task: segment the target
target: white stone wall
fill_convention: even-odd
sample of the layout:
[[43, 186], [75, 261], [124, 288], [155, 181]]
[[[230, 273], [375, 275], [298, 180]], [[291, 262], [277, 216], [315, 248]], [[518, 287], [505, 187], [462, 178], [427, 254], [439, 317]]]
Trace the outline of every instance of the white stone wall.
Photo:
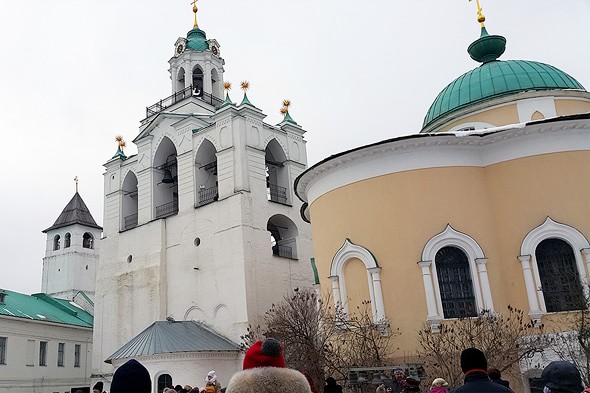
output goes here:
[[[17, 318], [11, 318], [0, 316], [0, 337], [7, 337], [6, 365], [0, 365], [0, 392], [21, 393], [40, 393], [69, 392], [71, 388], [89, 386], [90, 380], [92, 341], [92, 329], [71, 327]], [[39, 355], [40, 341], [47, 341], [46, 366], [39, 366]], [[58, 343], [65, 343], [64, 362], [64, 367], [57, 366]], [[74, 367], [74, 349], [76, 344], [80, 344], [80, 367]]]

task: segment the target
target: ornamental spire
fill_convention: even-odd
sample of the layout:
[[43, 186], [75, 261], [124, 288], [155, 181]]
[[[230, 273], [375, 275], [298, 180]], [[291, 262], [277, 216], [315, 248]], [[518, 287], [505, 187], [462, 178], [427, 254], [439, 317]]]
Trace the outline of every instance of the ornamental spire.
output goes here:
[[194, 23], [193, 28], [198, 28], [197, 18], [197, 14], [198, 8], [196, 4], [198, 0], [192, 0], [193, 8], [192, 8], [194, 15]]
[[[482, 28], [485, 28], [485, 21], [486, 19], [482, 12], [482, 8], [479, 0], [476, 0], [477, 8], [477, 20], [480, 24]], [[468, 1], [471, 2], [471, 0]]]

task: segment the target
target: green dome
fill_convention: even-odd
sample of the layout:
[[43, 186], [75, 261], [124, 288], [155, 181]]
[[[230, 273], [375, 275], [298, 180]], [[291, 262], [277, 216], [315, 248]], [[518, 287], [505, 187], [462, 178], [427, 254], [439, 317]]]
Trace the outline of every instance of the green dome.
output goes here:
[[516, 60], [492, 61], [484, 63], [479, 67], [464, 74], [452, 82], [441, 91], [429, 109], [424, 120], [423, 129], [435, 120], [443, 116], [467, 106], [502, 96], [533, 90], [568, 89], [585, 90], [583, 86], [571, 76], [551, 65], [532, 61]]
[[209, 49], [209, 45], [208, 45], [205, 32], [197, 27], [194, 28], [187, 33], [187, 39], [186, 48], [191, 50], [198, 51], [203, 51]]

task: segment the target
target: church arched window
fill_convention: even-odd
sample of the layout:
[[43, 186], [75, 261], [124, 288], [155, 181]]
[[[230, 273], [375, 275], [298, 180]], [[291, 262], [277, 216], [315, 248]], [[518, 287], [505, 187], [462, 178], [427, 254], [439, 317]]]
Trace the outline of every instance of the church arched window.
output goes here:
[[266, 179], [267, 197], [270, 201], [288, 205], [290, 201], [289, 177], [288, 168], [284, 165], [287, 159], [285, 154], [280, 144], [274, 139], [272, 139], [265, 149]]
[[158, 393], [162, 393], [166, 387], [173, 387], [173, 384], [171, 375], [167, 374], [161, 374], [158, 378], [157, 382], [158, 384]]
[[184, 68], [181, 67], [178, 72], [176, 80], [177, 80], [177, 87], [176, 91], [179, 92], [186, 88], [187, 87], [185, 84], [185, 72]]
[[53, 243], [53, 250], [59, 250], [60, 248], [60, 240], [61, 238], [59, 234], [58, 234], [54, 236]]
[[154, 205], [154, 216], [156, 219], [163, 218], [174, 215], [178, 213], [178, 165], [176, 147], [168, 137], [164, 137], [160, 143], [154, 155], [153, 190], [152, 198]]
[[83, 236], [83, 248], [93, 249], [94, 243], [94, 238], [92, 234], [88, 232], [85, 232]]
[[203, 73], [202, 69], [198, 66], [195, 66], [192, 73], [192, 84], [194, 95], [200, 97], [203, 95]]
[[199, 207], [213, 202], [218, 200], [218, 192], [217, 161], [216, 150], [211, 141], [204, 139], [196, 153], [195, 168], [196, 200], [196, 206]]
[[544, 301], [547, 312], [553, 312], [577, 310], [583, 307], [584, 297], [579, 274], [576, 264], [576, 259], [572, 248], [565, 240], [554, 238], [542, 240], [536, 248], [535, 253]]
[[71, 235], [69, 232], [65, 234], [64, 241], [64, 248], [69, 248], [71, 244]]
[[474, 294], [469, 263], [467, 255], [459, 248], [451, 246], [446, 246], [437, 251], [435, 258], [435, 263], [444, 318], [457, 318], [477, 316], [478, 313]]
[[278, 214], [270, 218], [267, 224], [267, 229], [270, 233], [270, 238], [272, 254], [275, 256], [288, 258], [297, 259], [296, 237], [298, 233], [297, 228], [293, 222], [288, 217]]
[[127, 230], [136, 227], [138, 224], [138, 181], [136, 175], [130, 171], [125, 177], [122, 188], [123, 191], [121, 213], [122, 221], [121, 225], [123, 230]]

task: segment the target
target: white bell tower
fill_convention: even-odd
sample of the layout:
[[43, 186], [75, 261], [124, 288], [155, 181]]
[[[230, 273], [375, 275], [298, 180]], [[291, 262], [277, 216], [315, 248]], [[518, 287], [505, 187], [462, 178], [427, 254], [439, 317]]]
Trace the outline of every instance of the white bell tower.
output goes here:
[[95, 221], [77, 190], [77, 177], [76, 180], [76, 193], [63, 210], [53, 225], [43, 231], [47, 236], [45, 257], [43, 259], [42, 292], [61, 299], [75, 300], [78, 296], [82, 297], [75, 301], [83, 305], [94, 299], [96, 266], [99, 258], [99, 241], [102, 229]]

